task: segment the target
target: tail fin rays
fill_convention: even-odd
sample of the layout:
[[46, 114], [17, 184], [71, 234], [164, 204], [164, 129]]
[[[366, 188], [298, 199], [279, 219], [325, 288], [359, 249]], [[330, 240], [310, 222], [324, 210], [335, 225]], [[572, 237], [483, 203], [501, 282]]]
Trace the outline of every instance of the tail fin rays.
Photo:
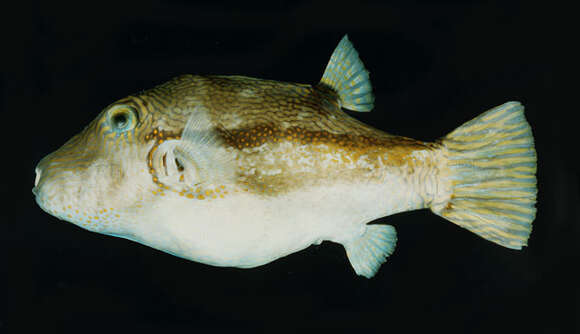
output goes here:
[[446, 136], [442, 141], [447, 153], [447, 166], [443, 169], [449, 174], [442, 181], [449, 189], [448, 197], [435, 200], [432, 206], [433, 212], [471, 231], [488, 240], [509, 248], [519, 249], [527, 244], [536, 211], [536, 155], [531, 129], [523, 114], [524, 107], [519, 102], [508, 102], [484, 113], [461, 126]]

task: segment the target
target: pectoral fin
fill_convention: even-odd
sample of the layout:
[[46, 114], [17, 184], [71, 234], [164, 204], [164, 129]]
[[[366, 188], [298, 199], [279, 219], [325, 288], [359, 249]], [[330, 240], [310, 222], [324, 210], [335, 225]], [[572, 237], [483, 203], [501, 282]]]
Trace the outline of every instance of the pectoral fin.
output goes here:
[[165, 172], [160, 174], [159, 178], [162, 183], [173, 185], [186, 185], [192, 187], [201, 184], [227, 184], [233, 182], [235, 168], [232, 155], [227, 151], [219, 133], [211, 122], [206, 110], [200, 108], [193, 111], [185, 126], [180, 139], [167, 141], [161, 144], [156, 151], [154, 160], [158, 161], [162, 159], [166, 167]]

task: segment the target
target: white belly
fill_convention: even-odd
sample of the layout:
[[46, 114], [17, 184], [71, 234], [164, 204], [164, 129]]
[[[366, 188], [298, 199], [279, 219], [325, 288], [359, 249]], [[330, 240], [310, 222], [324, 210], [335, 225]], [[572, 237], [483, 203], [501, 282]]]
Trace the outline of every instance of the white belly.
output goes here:
[[258, 266], [326, 240], [342, 243], [360, 236], [365, 230], [365, 224], [379, 217], [419, 206], [418, 200], [399, 195], [410, 193], [406, 191], [402, 192], [399, 184], [399, 192], [387, 191], [393, 183], [388, 182], [381, 184], [339, 184], [323, 187], [316, 187], [273, 197], [263, 197], [244, 192], [230, 194], [224, 198], [205, 200], [195, 200], [174, 195], [166, 196], [144, 212], [138, 222], [127, 228], [131, 233], [125, 237], [172, 254], [198, 262], [219, 266], [252, 267]]

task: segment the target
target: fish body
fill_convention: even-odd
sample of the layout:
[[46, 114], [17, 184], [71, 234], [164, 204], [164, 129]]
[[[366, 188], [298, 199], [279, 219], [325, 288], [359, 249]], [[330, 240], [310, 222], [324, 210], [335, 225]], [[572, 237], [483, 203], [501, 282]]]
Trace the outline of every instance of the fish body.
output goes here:
[[520, 249], [527, 242], [535, 212], [535, 154], [531, 132], [519, 103], [511, 102], [486, 112], [437, 142], [431, 143], [388, 134], [360, 122], [342, 110], [371, 111], [374, 100], [368, 74], [346, 35], [333, 54], [320, 83], [313, 85], [288, 83], [237, 76], [180, 76], [152, 89], [122, 99], [109, 106], [79, 134], [39, 163], [34, 191], [38, 204], [48, 213], [92, 231], [126, 238], [190, 260], [218, 266], [255, 267], [326, 240], [342, 244], [357, 274], [371, 278], [394, 249], [396, 241], [395, 229], [388, 225], [367, 225], [373, 220], [399, 212], [427, 208], [449, 220], [503, 246]]

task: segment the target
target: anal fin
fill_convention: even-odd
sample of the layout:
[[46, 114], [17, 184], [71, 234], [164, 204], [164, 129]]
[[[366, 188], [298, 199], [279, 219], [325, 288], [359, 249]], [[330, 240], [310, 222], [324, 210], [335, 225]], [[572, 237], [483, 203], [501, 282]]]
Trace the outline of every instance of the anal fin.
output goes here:
[[348, 258], [356, 273], [367, 278], [373, 277], [389, 255], [393, 254], [396, 244], [396, 232], [394, 227], [390, 225], [368, 225], [364, 234], [358, 238], [344, 244]]

